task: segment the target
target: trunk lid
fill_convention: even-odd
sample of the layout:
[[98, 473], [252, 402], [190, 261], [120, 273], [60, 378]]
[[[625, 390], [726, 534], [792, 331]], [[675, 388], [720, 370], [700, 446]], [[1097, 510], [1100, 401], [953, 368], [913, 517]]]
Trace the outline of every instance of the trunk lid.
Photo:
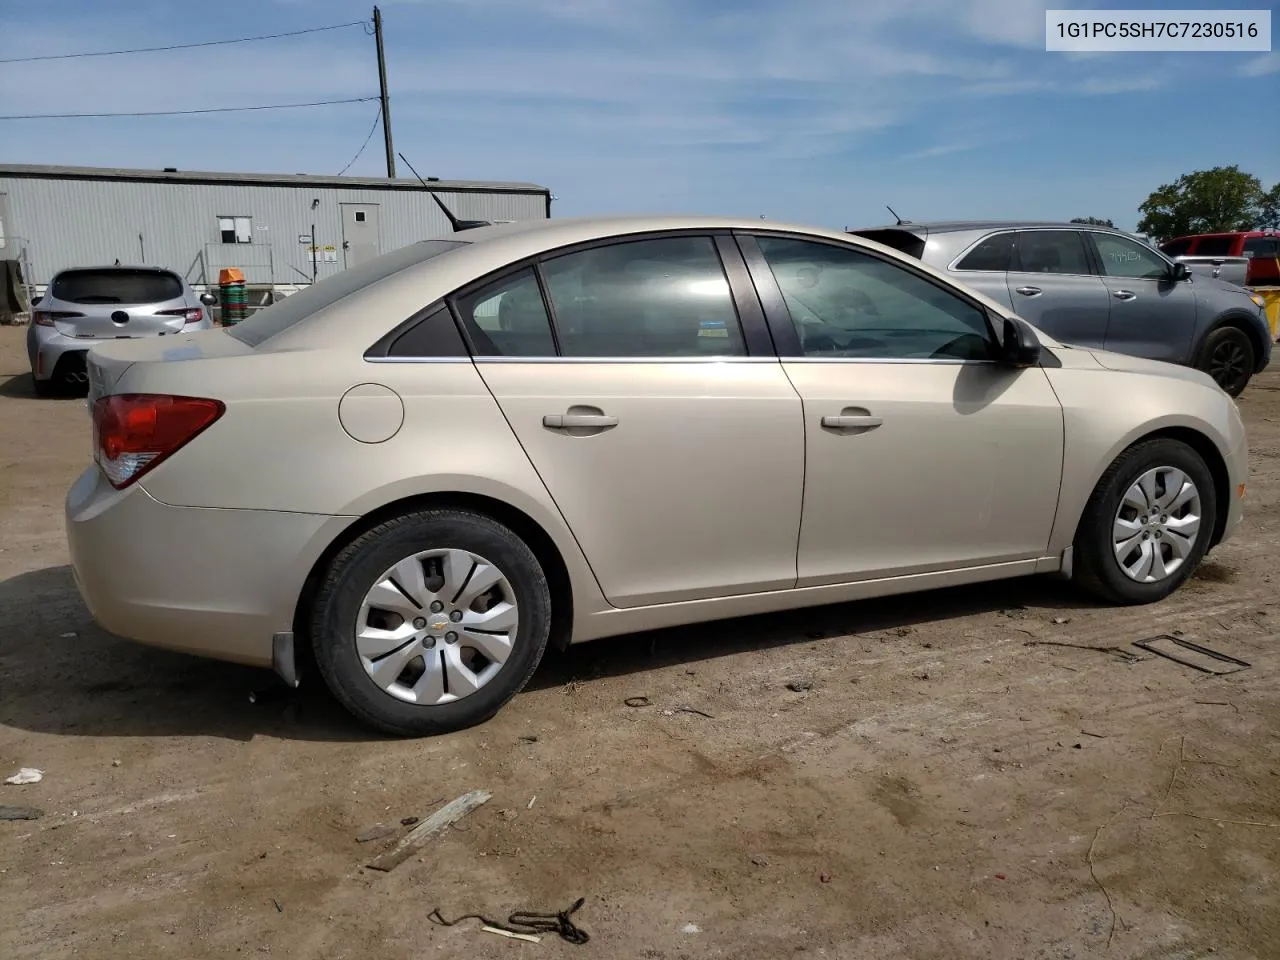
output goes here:
[[225, 329], [219, 328], [163, 337], [115, 339], [101, 341], [92, 346], [86, 357], [86, 368], [89, 390], [88, 403], [91, 407], [95, 399], [112, 394], [126, 370], [137, 363], [168, 363], [246, 355], [253, 352], [252, 348], [227, 334]]

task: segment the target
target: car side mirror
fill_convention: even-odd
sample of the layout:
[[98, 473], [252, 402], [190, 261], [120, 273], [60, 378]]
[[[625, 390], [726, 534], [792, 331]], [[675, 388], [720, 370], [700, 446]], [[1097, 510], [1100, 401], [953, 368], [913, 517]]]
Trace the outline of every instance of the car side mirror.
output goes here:
[[1019, 368], [1034, 366], [1039, 362], [1041, 354], [1041, 345], [1033, 330], [1023, 321], [1015, 318], [1004, 318], [1002, 341], [999, 350], [999, 361], [1006, 365]]
[[39, 304], [42, 300], [44, 296], [33, 296], [30, 301], [30, 305], [34, 307], [34, 306]]
[[206, 306], [211, 306], [217, 303], [217, 299], [213, 294], [206, 292], [199, 295], [200, 302]]
[[1181, 282], [1190, 279], [1192, 275], [1190, 270], [1186, 263], [1179, 261], [1173, 263], [1170, 273], [1170, 279], [1174, 282]]

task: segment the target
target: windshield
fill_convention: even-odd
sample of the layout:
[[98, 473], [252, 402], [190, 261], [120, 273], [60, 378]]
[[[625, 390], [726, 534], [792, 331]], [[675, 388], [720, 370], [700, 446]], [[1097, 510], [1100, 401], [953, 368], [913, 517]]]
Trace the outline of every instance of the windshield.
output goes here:
[[313, 314], [374, 283], [411, 266], [466, 245], [466, 241], [446, 240], [431, 240], [415, 243], [314, 283], [306, 289], [257, 312], [251, 317], [227, 329], [228, 334], [253, 348], [292, 327]]
[[114, 269], [86, 269], [66, 271], [57, 276], [52, 285], [51, 294], [53, 298], [66, 302], [85, 304], [130, 304], [153, 303], [171, 300], [183, 296], [183, 283], [176, 275], [162, 271]]

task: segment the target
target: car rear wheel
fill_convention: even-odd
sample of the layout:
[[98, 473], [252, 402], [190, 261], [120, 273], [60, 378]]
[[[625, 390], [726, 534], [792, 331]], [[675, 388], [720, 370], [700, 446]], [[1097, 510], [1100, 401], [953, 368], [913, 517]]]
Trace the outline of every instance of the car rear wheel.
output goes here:
[[1082, 587], [1115, 604], [1142, 604], [1166, 598], [1189, 577], [1206, 552], [1216, 521], [1216, 493], [1212, 476], [1202, 457], [1188, 445], [1169, 438], [1138, 443], [1121, 454], [1099, 480], [1079, 525], [1074, 546], [1074, 578]]
[[36, 378], [33, 373], [32, 378], [34, 394], [40, 398], [47, 398], [55, 396], [59, 393], [59, 385], [52, 380]]
[[544, 652], [551, 623], [550, 591], [543, 570], [530, 548], [511, 530], [482, 514], [450, 508], [413, 512], [379, 524], [356, 539], [334, 558], [315, 598], [311, 614], [311, 632], [319, 671], [337, 699], [361, 721], [394, 735], [429, 735], [459, 730], [488, 720], [529, 681]]
[[1220, 327], [1209, 334], [1204, 343], [1198, 367], [1211, 376], [1227, 394], [1235, 398], [1242, 393], [1251, 379], [1255, 363], [1254, 347], [1248, 335], [1237, 327]]

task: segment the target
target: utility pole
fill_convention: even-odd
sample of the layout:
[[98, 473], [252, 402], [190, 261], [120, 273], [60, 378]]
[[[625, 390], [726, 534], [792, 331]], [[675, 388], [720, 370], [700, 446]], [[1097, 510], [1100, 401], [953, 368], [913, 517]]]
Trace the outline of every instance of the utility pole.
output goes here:
[[381, 114], [384, 137], [387, 171], [387, 176], [392, 179], [396, 177], [390, 115], [383, 39], [382, 20], [379, 8], [375, 5], [373, 9], [373, 21], [376, 44], [380, 90]]

